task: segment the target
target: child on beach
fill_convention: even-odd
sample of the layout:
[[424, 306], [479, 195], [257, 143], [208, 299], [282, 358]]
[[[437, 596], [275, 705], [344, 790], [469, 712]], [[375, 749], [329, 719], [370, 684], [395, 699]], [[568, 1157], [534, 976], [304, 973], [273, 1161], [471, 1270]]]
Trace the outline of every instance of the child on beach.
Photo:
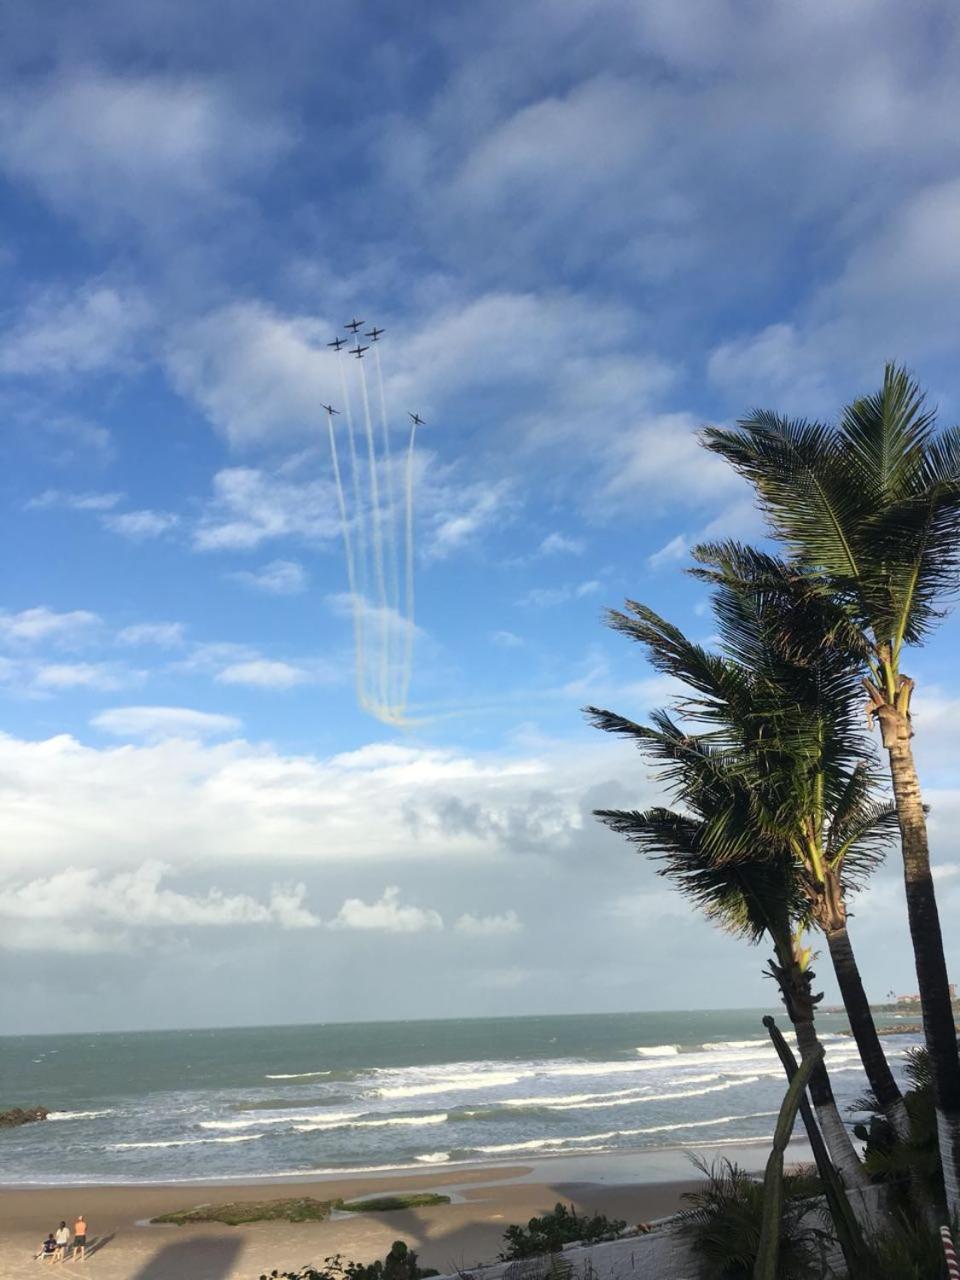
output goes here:
[[53, 1260], [57, 1250], [57, 1245], [55, 1237], [53, 1233], [49, 1233], [46, 1239], [42, 1242], [39, 1250], [35, 1256], [35, 1260], [48, 1259]]

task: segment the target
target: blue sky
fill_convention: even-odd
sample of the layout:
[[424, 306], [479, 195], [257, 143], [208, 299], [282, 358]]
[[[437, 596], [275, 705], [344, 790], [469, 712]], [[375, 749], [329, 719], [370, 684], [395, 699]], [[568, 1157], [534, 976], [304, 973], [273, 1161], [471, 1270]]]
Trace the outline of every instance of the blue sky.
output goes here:
[[[704, 592], [681, 574], [688, 546], [702, 535], [760, 536], [749, 493], [695, 442], [696, 428], [760, 404], [817, 416], [878, 381], [885, 357], [908, 361], [950, 421], [957, 416], [956, 339], [960, 286], [957, 19], [949, 5], [696, 3], [574, 3], [392, 5], [100, 3], [19, 7], [6, 25], [0, 115], [0, 385], [4, 570], [0, 639], [6, 842], [0, 894], [15, 981], [1, 997], [11, 1028], [46, 1027], [50, 996], [70, 986], [81, 1025], [161, 1025], [306, 1017], [747, 1004], [765, 998], [758, 956], [713, 935], [588, 816], [594, 804], [639, 803], [655, 793], [634, 755], [583, 726], [578, 708], [591, 700], [640, 717], [667, 695], [663, 683], [600, 621], [603, 608], [637, 596], [705, 639]], [[320, 401], [339, 397], [328, 341], [353, 313], [384, 326], [383, 363], [396, 444], [409, 408], [428, 419], [416, 456], [417, 636], [410, 727], [385, 727], [356, 707], [346, 576]], [[939, 856], [950, 881], [955, 621], [915, 661]], [[894, 865], [861, 909], [874, 990], [913, 986]], [[329, 974], [372, 975], [369, 996], [311, 987], [274, 1002], [278, 976], [319, 966]], [[556, 920], [573, 937], [550, 958]], [[702, 987], [704, 963], [723, 976], [716, 991]]]

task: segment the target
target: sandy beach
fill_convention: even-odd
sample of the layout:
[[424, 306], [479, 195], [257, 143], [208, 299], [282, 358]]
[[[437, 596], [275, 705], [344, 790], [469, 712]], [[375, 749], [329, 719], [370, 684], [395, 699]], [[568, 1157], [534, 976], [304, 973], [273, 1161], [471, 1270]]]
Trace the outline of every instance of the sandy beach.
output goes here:
[[[32, 1256], [42, 1236], [81, 1210], [89, 1221], [93, 1250], [85, 1263], [66, 1266], [108, 1280], [255, 1280], [264, 1272], [316, 1263], [337, 1252], [364, 1262], [384, 1255], [394, 1240], [402, 1239], [416, 1250], [425, 1264], [449, 1272], [496, 1258], [505, 1225], [525, 1221], [563, 1199], [584, 1210], [601, 1211], [632, 1223], [664, 1217], [676, 1209], [690, 1178], [657, 1182], [570, 1181], [571, 1165], [557, 1160], [552, 1178], [550, 1165], [468, 1169], [424, 1175], [394, 1175], [318, 1181], [82, 1187], [2, 1190], [0, 1222], [0, 1280], [38, 1275]], [[236, 1227], [215, 1224], [184, 1227], [148, 1225], [151, 1216], [196, 1205], [297, 1196], [352, 1197], [397, 1191], [436, 1190], [452, 1195], [452, 1204], [408, 1211], [345, 1216], [321, 1223], [258, 1223]]]

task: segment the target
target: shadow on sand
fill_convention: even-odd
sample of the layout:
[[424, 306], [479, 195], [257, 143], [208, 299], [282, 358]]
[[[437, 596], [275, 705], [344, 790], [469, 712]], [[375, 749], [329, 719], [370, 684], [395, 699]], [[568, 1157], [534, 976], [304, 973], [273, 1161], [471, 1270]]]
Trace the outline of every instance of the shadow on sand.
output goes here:
[[195, 1237], [163, 1246], [135, 1275], [132, 1280], [226, 1280], [242, 1248], [242, 1241], [216, 1236], [203, 1238]]

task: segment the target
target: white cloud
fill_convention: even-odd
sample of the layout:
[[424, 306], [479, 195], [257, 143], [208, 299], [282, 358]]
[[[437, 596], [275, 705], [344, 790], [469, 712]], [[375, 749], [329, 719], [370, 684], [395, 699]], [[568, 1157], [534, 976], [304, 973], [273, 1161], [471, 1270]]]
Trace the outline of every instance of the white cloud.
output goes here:
[[267, 540], [284, 537], [299, 537], [311, 542], [332, 540], [340, 537], [340, 525], [332, 483], [327, 480], [303, 481], [253, 468], [228, 468], [215, 474], [213, 497], [194, 534], [194, 547], [201, 551], [242, 550], [254, 549]]
[[11, 175], [32, 184], [55, 208], [83, 221], [86, 231], [102, 231], [124, 218], [159, 233], [223, 205], [230, 192], [250, 174], [263, 171], [292, 141], [283, 122], [230, 98], [223, 83], [184, 74], [115, 75], [87, 70], [34, 80], [32, 89], [0, 98], [0, 158]]
[[511, 909], [502, 914], [486, 916], [478, 916], [468, 913], [462, 915], [456, 920], [455, 929], [464, 935], [477, 938], [491, 938], [511, 935], [520, 932], [523, 926], [516, 912]]
[[103, 691], [114, 691], [138, 682], [142, 677], [142, 673], [131, 672], [102, 663], [49, 663], [38, 666], [33, 677], [34, 687], [42, 691], [59, 691], [82, 688]]
[[324, 349], [332, 325], [316, 317], [282, 315], [257, 302], [232, 304], [177, 332], [168, 353], [169, 372], [178, 391], [198, 404], [213, 424], [236, 447], [246, 447], [280, 437], [304, 437], [316, 434], [323, 414], [318, 405], [336, 398], [339, 377], [336, 358]]
[[51, 950], [49, 934], [81, 926], [86, 943], [77, 949], [118, 950], [134, 945], [142, 929], [217, 928], [273, 924], [285, 929], [317, 927], [322, 921], [305, 906], [306, 887], [275, 888], [266, 903], [246, 894], [228, 894], [215, 887], [202, 894], [188, 894], [164, 887], [163, 880], [170, 875], [170, 868], [157, 861], [146, 861], [134, 870], [107, 874], [96, 869], [71, 867], [44, 877], [0, 887], [0, 915], [8, 924], [2, 932], [3, 941], [10, 949]]
[[106, 528], [113, 532], [136, 541], [157, 538], [176, 527], [180, 518], [174, 513], [146, 509], [102, 516], [102, 522]]
[[678, 563], [686, 557], [689, 548], [689, 544], [686, 535], [679, 533], [655, 552], [648, 556], [647, 561], [650, 567], [656, 570], [665, 566]]
[[184, 642], [185, 625], [179, 622], [136, 623], [119, 630], [116, 639], [122, 645], [131, 646], [152, 645], [164, 648], [179, 648]]
[[236, 733], [241, 728], [241, 721], [236, 717], [219, 713], [203, 712], [191, 708], [167, 706], [127, 706], [104, 710], [93, 717], [90, 723], [96, 728], [113, 736], [157, 741], [168, 738], [202, 738]]
[[25, 509], [34, 509], [39, 510], [55, 508], [63, 508], [80, 511], [89, 511], [100, 512], [112, 510], [124, 498], [124, 494], [117, 492], [104, 492], [72, 493], [54, 489], [48, 489], [25, 503]]
[[507, 649], [523, 647], [524, 642], [523, 638], [508, 630], [499, 630], [491, 633], [491, 640], [497, 647]]
[[452, 485], [437, 493], [441, 498], [441, 507], [433, 516], [431, 529], [427, 537], [426, 552], [428, 558], [439, 560], [445, 558], [474, 540], [494, 524], [501, 525], [510, 502], [509, 486], [504, 482], [490, 485], [482, 484], [469, 485], [458, 491]]
[[15, 325], [0, 334], [0, 372], [10, 375], [43, 376], [90, 373], [123, 364], [130, 359], [133, 347], [146, 322], [146, 309], [142, 299], [132, 295], [124, 296], [111, 287], [91, 285], [74, 294], [48, 291], [29, 305]]
[[400, 891], [398, 887], [392, 886], [385, 889], [383, 895], [378, 901], [368, 904], [357, 898], [350, 898], [345, 901], [331, 924], [331, 928], [354, 930], [374, 930], [392, 933], [418, 933], [443, 929], [443, 920], [436, 910], [401, 905], [399, 898]]
[[85, 610], [58, 612], [44, 605], [24, 610], [16, 614], [0, 613], [0, 638], [10, 642], [29, 644], [46, 641], [52, 641], [69, 646], [86, 640], [92, 630], [101, 623], [98, 614]]
[[305, 569], [299, 562], [279, 559], [271, 562], [254, 571], [239, 571], [229, 575], [232, 579], [256, 590], [275, 595], [291, 595], [301, 593], [306, 589], [307, 577]]
[[246, 686], [267, 689], [287, 689], [309, 681], [312, 677], [304, 669], [283, 661], [269, 660], [263, 658], [231, 664], [216, 675], [216, 680], [220, 683]]
[[533, 588], [516, 602], [520, 605], [541, 608], [555, 606], [595, 594], [600, 590], [601, 584], [596, 580], [589, 580], [576, 584], [568, 584], [555, 588]]
[[568, 554], [581, 555], [584, 549], [584, 543], [582, 539], [570, 537], [561, 533], [553, 531], [542, 540], [539, 549], [539, 554], [545, 556], [557, 554]]

